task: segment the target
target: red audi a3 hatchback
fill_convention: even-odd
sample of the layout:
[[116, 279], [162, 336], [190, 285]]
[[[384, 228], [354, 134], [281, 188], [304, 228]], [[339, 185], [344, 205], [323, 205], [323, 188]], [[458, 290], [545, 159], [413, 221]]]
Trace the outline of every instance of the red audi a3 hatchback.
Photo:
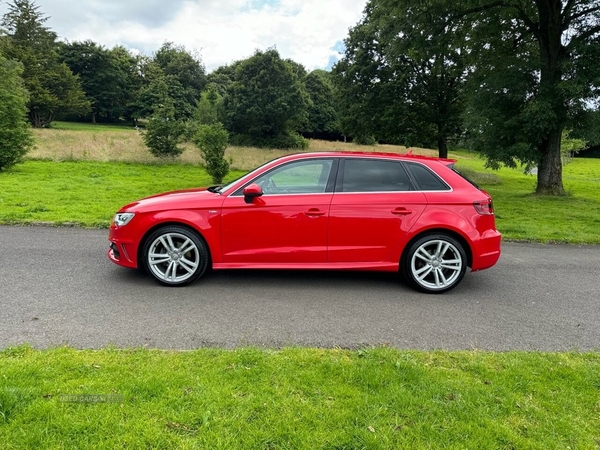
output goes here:
[[143, 199], [125, 206], [115, 215], [110, 228], [108, 257], [117, 264], [131, 268], [142, 267], [161, 284], [172, 286], [185, 285], [201, 277], [209, 269], [342, 269], [399, 272], [413, 287], [424, 292], [441, 293], [454, 288], [463, 278], [468, 267], [475, 271], [493, 267], [500, 255], [501, 235], [496, 229], [491, 197], [453, 169], [454, 161], [410, 155], [371, 153], [331, 152], [288, 155], [267, 163], [227, 185], [166, 193]]

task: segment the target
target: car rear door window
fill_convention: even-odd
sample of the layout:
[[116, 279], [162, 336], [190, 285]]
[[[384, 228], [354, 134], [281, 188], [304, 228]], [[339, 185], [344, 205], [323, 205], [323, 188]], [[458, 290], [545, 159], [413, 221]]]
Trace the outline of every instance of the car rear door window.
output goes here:
[[411, 185], [410, 180], [406, 172], [400, 163], [395, 161], [391, 161], [370, 159], [346, 159], [344, 165], [341, 187], [337, 190], [340, 192], [390, 192], [407, 191], [411, 190]]

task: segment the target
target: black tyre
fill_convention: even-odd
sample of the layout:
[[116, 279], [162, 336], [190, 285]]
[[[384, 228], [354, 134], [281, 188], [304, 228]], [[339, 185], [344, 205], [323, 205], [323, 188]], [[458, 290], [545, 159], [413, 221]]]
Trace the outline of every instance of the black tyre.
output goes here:
[[441, 233], [436, 233], [423, 236], [412, 244], [404, 253], [401, 264], [402, 275], [415, 289], [428, 293], [441, 293], [446, 292], [458, 285], [465, 275], [467, 267], [467, 258], [464, 248], [454, 237]]
[[164, 226], [151, 234], [146, 241], [142, 252], [143, 265], [147, 272], [155, 278], [159, 283], [169, 286], [182, 286], [193, 282], [205, 273], [209, 262], [209, 255], [207, 247], [203, 239], [195, 232], [186, 227], [178, 226]]

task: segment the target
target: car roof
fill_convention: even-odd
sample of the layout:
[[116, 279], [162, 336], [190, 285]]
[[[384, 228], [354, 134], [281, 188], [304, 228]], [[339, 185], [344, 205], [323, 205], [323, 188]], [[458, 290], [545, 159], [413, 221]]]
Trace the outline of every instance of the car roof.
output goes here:
[[329, 151], [327, 152], [313, 152], [292, 154], [282, 157], [290, 160], [297, 159], [301, 159], [319, 157], [370, 157], [390, 159], [424, 161], [434, 161], [443, 163], [445, 165], [451, 165], [457, 162], [453, 159], [430, 157], [432, 156], [415, 155], [410, 152], [402, 154], [398, 153], [380, 152], [368, 152], [346, 151]]

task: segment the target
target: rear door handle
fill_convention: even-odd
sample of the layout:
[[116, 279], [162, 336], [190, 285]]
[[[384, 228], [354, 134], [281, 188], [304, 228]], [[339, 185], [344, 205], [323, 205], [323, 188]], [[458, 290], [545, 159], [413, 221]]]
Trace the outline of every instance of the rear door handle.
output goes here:
[[403, 207], [398, 207], [391, 211], [393, 215], [408, 215], [412, 213], [412, 211], [407, 209]]
[[305, 212], [305, 216], [306, 215], [310, 217], [315, 216], [322, 216], [326, 214], [326, 212], [321, 210], [317, 208], [312, 208]]

